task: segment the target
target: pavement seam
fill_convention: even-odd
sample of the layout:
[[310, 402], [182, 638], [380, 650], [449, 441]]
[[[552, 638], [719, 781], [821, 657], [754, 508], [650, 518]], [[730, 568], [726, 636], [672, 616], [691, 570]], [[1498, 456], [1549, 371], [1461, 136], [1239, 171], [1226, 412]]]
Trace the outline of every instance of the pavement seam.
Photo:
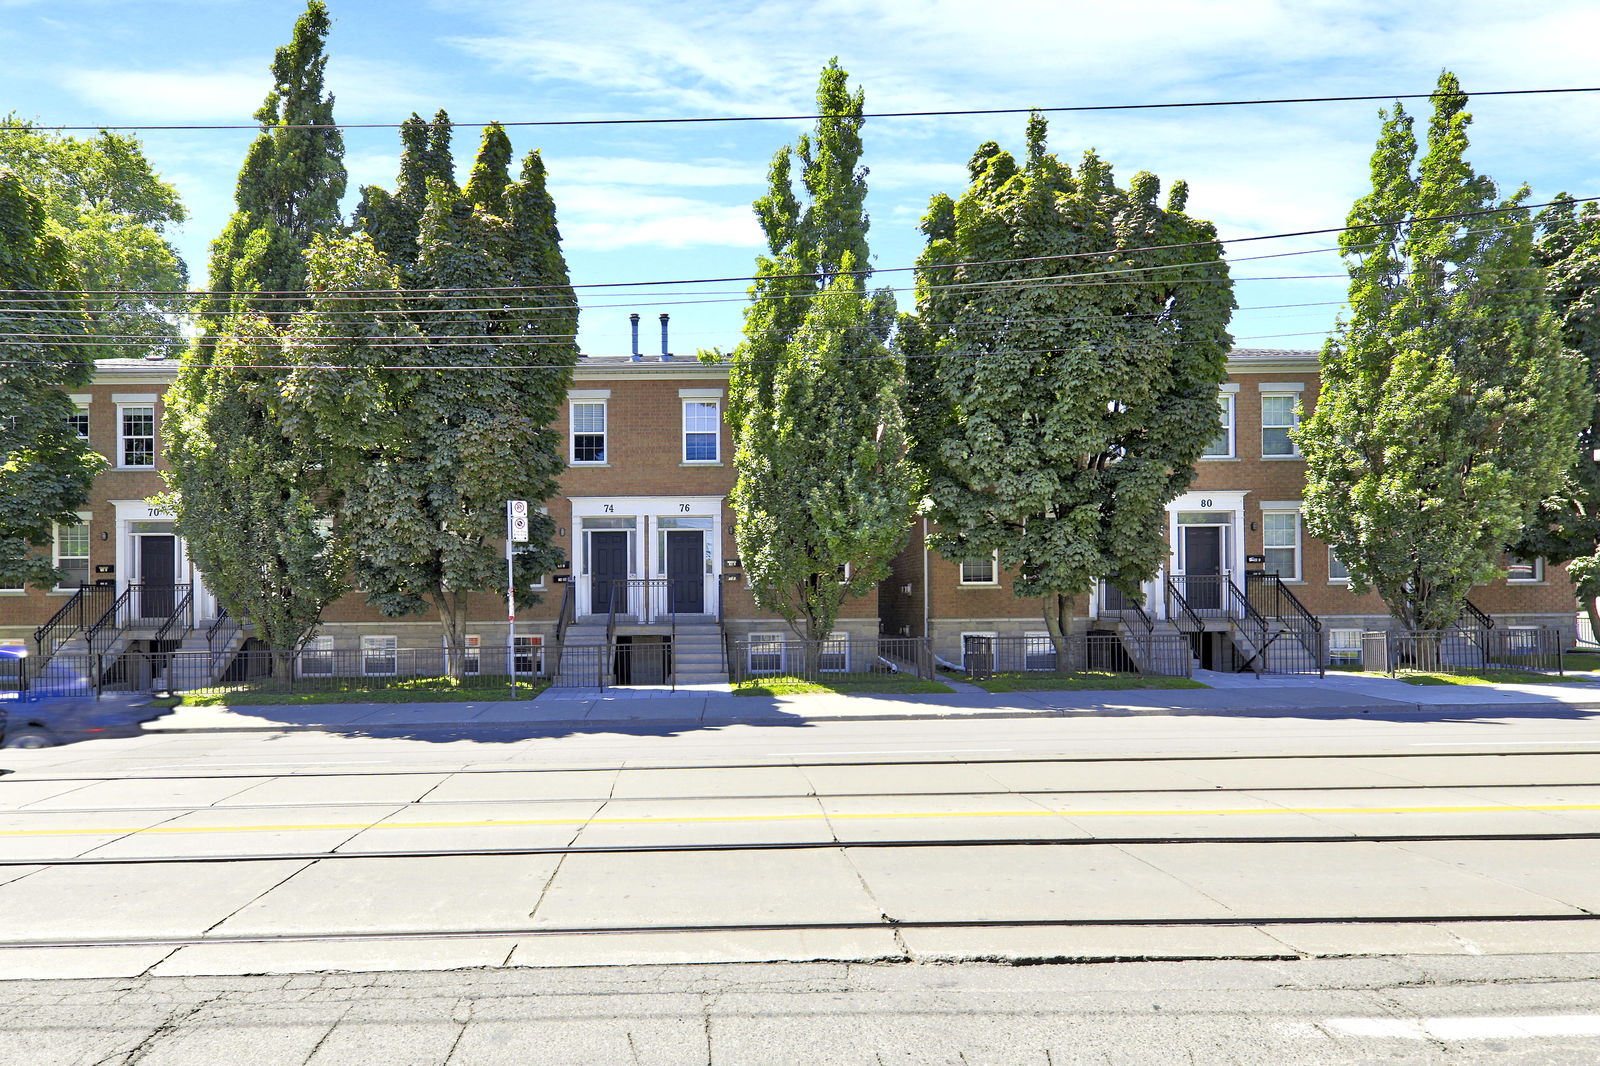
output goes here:
[[1417, 849], [1414, 844], [1390, 841], [1374, 843], [1437, 863], [1455, 871], [1481, 877], [1516, 891], [1546, 899], [1562, 907], [1568, 907], [1584, 915], [1596, 916], [1597, 912], [1592, 909], [1548, 894], [1542, 891], [1512, 882], [1497, 876], [1485, 869], [1481, 870], [1469, 867], [1463, 864], [1439, 858]]
[[[611, 785], [607, 795], [586, 820], [575, 829], [566, 846], [570, 848], [574, 845], [596, 817], [600, 815], [613, 800], [624, 769], [619, 766], [613, 775]], [[563, 853], [558, 858], [535, 903], [529, 912], [529, 918], [534, 919], [558, 876], [569, 853]]]
[[835, 825], [820, 797], [815, 795], [815, 785], [807, 774], [806, 779], [812, 786], [813, 794], [810, 798], [816, 802], [831, 840], [837, 847], [837, 852], [856, 876], [864, 892], [874, 907], [878, 909], [881, 919], [890, 932], [901, 958], [906, 961], [916, 961], [904, 937], [897, 920], [888, 914], [859, 867], [850, 856], [849, 850], [840, 839]]

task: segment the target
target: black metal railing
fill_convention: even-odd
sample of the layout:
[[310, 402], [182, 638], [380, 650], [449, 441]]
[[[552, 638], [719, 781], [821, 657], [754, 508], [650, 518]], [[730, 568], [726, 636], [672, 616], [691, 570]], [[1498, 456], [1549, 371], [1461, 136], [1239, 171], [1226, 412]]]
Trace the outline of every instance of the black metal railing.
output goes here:
[[735, 684], [772, 677], [793, 677], [804, 681], [843, 684], [859, 683], [865, 686], [899, 675], [931, 680], [936, 675], [931, 639], [923, 637], [878, 637], [842, 638], [813, 641], [798, 639], [760, 640], [730, 640], [725, 643], [730, 682]]
[[47, 660], [74, 636], [101, 618], [114, 602], [117, 595], [113, 585], [89, 585], [78, 588], [67, 601], [46, 623], [35, 630], [33, 634], [38, 658], [42, 661]]
[[[48, 659], [36, 656], [0, 657], [0, 693], [6, 693], [8, 699], [28, 701], [58, 698], [84, 698], [96, 695], [95, 657], [79, 653], [59, 653]], [[0, 705], [0, 716], [4, 715], [3, 705]]]
[[217, 616], [207, 630], [206, 638], [208, 651], [214, 655], [230, 646], [243, 629], [242, 620], [234, 617], [225, 606], [219, 605]]
[[131, 587], [122, 592], [111, 604], [102, 615], [84, 630], [86, 644], [90, 655], [103, 655], [116, 640], [123, 628], [119, 621], [123, 616], [133, 596]]
[[[1275, 672], [1316, 672], [1321, 676], [1325, 674], [1326, 658], [1322, 651], [1323, 637], [1321, 621], [1310, 613], [1276, 573], [1246, 571], [1246, 599], [1262, 615], [1277, 623], [1280, 629], [1270, 637], [1265, 648], [1278, 648], [1278, 654], [1274, 656], [1264, 655], [1267, 667]], [[1298, 647], [1288, 647], [1285, 634]]]
[[1457, 622], [1457, 626], [1476, 627], [1486, 630], [1494, 629], [1496, 624], [1492, 616], [1483, 611], [1469, 600], [1464, 600], [1461, 615]]
[[1188, 677], [1192, 673], [1193, 651], [1187, 638], [1182, 633], [1153, 633], [1139, 655], [1131, 654], [1123, 639], [1113, 634], [1078, 633], [1066, 636], [1062, 650], [1048, 637], [1003, 637], [969, 636], [963, 639], [963, 669], [971, 680], [986, 680], [1001, 674], [1073, 676], [1085, 671], [1150, 676]]
[[1383, 634], [1371, 633], [1363, 635], [1363, 661], [1366, 669], [1387, 672], [1392, 676], [1403, 671], [1450, 674], [1471, 674], [1487, 670], [1525, 670], [1532, 678], [1542, 673], [1564, 674], [1568, 634], [1562, 627], [1542, 626], [1538, 627], [1500, 627], [1490, 630], [1456, 628], [1427, 631], [1399, 631]]
[[152, 639], [155, 641], [180, 640], [193, 628], [193, 611], [192, 607], [193, 593], [192, 586], [177, 586], [178, 594], [170, 616], [156, 631]]
[[1170, 574], [1168, 580], [1170, 588], [1174, 588], [1195, 615], [1203, 619], [1227, 620], [1229, 616], [1229, 599], [1225, 589], [1233, 583], [1226, 575], [1218, 574]]
[[1173, 575], [1168, 575], [1165, 582], [1165, 591], [1168, 619], [1182, 632], [1189, 634], [1204, 632], [1205, 622], [1193, 608], [1189, 605]]

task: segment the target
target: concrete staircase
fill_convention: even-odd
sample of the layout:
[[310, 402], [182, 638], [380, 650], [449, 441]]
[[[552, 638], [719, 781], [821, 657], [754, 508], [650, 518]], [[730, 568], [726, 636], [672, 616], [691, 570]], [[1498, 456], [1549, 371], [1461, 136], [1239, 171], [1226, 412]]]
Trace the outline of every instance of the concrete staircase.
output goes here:
[[688, 685], [727, 684], [728, 676], [724, 666], [724, 645], [720, 626], [714, 623], [702, 623], [686, 624], [680, 623], [676, 629], [673, 657], [674, 683], [680, 687]]

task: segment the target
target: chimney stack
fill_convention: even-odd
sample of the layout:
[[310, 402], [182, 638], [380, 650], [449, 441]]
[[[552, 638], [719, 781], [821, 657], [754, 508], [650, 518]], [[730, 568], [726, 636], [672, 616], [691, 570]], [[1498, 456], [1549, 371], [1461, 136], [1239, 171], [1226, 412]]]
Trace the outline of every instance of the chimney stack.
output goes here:
[[661, 355], [660, 357], [662, 361], [670, 361], [672, 357], [669, 347], [668, 332], [669, 315], [666, 313], [660, 313], [661, 339]]
[[639, 329], [640, 315], [634, 312], [630, 317], [632, 337], [631, 357], [633, 361], [638, 361], [642, 358], [639, 349]]

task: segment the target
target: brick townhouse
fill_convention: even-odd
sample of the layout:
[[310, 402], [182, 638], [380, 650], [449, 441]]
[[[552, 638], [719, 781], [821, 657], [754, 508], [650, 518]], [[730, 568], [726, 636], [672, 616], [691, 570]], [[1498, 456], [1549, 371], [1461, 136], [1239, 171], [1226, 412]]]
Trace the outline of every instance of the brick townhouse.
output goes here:
[[[783, 622], [756, 608], [742, 575], [727, 498], [734, 479], [725, 410], [726, 368], [678, 356], [588, 356], [578, 365], [560, 427], [569, 465], [548, 507], [569, 565], [541, 580], [542, 603], [518, 612], [518, 669], [534, 668], [566, 619], [568, 641], [594, 638], [618, 589], [619, 638], [662, 641], [669, 587], [679, 641], [725, 632], [736, 639], [777, 640], [788, 634]], [[1226, 426], [1202, 461], [1194, 487], [1168, 506], [1171, 566], [1145, 589], [1144, 612], [1156, 624], [1202, 615], [1209, 636], [1196, 637], [1202, 658], [1223, 664], [1228, 626], [1217, 591], [1253, 572], [1275, 574], [1283, 589], [1323, 623], [1333, 657], [1348, 654], [1362, 630], [1390, 624], [1375, 594], [1353, 595], [1332, 553], [1304, 531], [1299, 509], [1305, 467], [1288, 436], [1298, 404], [1313, 406], [1317, 387], [1316, 352], [1242, 350], [1233, 352], [1219, 398]], [[186, 591], [193, 607], [171, 639], [195, 641], [210, 628], [219, 610], [167, 515], [148, 501], [163, 488], [162, 399], [178, 368], [171, 360], [103, 360], [91, 385], [76, 393], [79, 430], [109, 461], [77, 526], [58, 529], [51, 551], [67, 577], [58, 589], [0, 588], [0, 644], [32, 644], [33, 633], [79, 594], [87, 614], [129, 589], [173, 589], [148, 593], [128, 642], [152, 637], [162, 614]], [[1039, 601], [1017, 599], [994, 560], [950, 561], [924, 548], [926, 525], [919, 522], [878, 593], [845, 603], [835, 633], [859, 639], [884, 634], [932, 637], [937, 656], [958, 662], [964, 635], [1029, 636], [1044, 631]], [[356, 651], [379, 671], [398, 649], [440, 647], [440, 627], [432, 616], [385, 618], [353, 591], [328, 607], [309, 649]], [[1472, 603], [1504, 625], [1574, 625], [1574, 591], [1562, 568], [1513, 559], [1511, 577], [1474, 591]], [[506, 646], [504, 600], [492, 591], [473, 598], [469, 639], [487, 656]], [[1131, 608], [1113, 589], [1080, 599], [1083, 626], [1115, 629]]]

